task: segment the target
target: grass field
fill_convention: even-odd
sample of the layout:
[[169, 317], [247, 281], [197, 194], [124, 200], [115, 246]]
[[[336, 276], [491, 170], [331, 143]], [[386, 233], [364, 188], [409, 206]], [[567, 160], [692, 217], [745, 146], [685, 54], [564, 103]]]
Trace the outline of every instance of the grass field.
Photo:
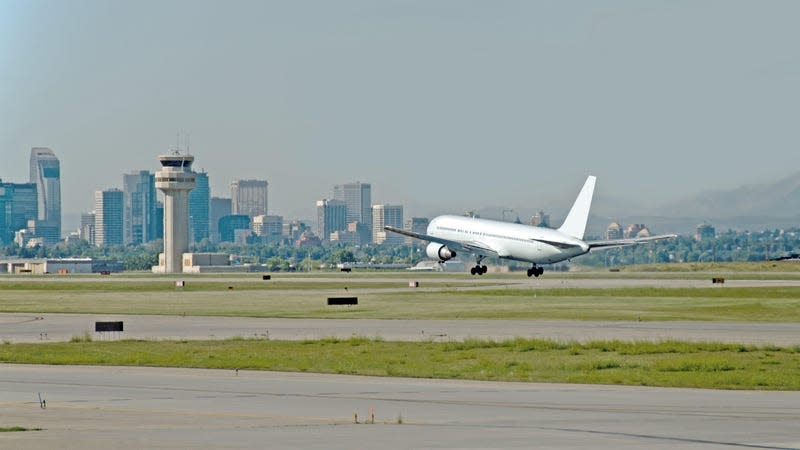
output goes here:
[[[0, 312], [35, 313], [151, 314], [307, 318], [478, 319], [670, 320], [770, 322], [800, 322], [800, 286], [781, 286], [771, 283], [758, 287], [714, 286], [671, 281], [670, 287], [653, 287], [632, 283], [624, 287], [580, 287], [578, 280], [700, 280], [723, 275], [726, 279], [800, 280], [800, 273], [773, 272], [751, 264], [697, 267], [707, 272], [587, 272], [546, 274], [550, 284], [529, 283], [522, 273], [472, 277], [462, 274], [411, 274], [400, 272], [281, 274], [262, 282], [260, 274], [165, 276], [126, 274], [110, 276], [54, 276], [22, 277], [0, 276]], [[0, 344], [0, 362], [23, 363], [161, 366], [292, 371], [391, 376], [636, 385], [736, 389], [800, 390], [800, 348], [757, 347], [734, 344], [671, 342], [654, 343], [594, 342], [585, 344], [523, 339], [500, 342], [469, 340], [462, 342], [386, 342], [361, 338], [299, 342], [238, 339], [219, 341], [138, 341], [94, 342], [77, 336], [72, 343]], [[326, 307], [326, 296], [357, 295], [360, 305], [350, 308]], [[408, 289], [406, 280], [419, 279], [422, 288]], [[175, 279], [186, 279], [185, 288], [175, 288]], [[599, 286], [614, 286], [618, 283], [602, 281]]]
[[[11, 277], [0, 280], [0, 312], [25, 313], [153, 314], [300, 318], [485, 319], [654, 320], [800, 322], [800, 287], [708, 287], [541, 288], [521, 287], [501, 277], [457, 280], [433, 277], [423, 278], [421, 289], [407, 289], [402, 281], [388, 281], [383, 273], [349, 279], [294, 277], [267, 282], [238, 279], [222, 281], [218, 277], [189, 279], [183, 289], [175, 288], [173, 279], [153, 278], [31, 278]], [[337, 295], [357, 295], [360, 306], [352, 308], [328, 308], [325, 298]]]
[[359, 338], [345, 340], [329, 339], [300, 342], [236, 339], [221, 341], [139, 341], [89, 342], [79, 339], [69, 343], [0, 345], [0, 362], [22, 363], [159, 366], [228, 369], [246, 369], [365, 375], [512, 381], [580, 383], [733, 389], [800, 390], [800, 348], [759, 347], [734, 344], [678, 342], [634, 343], [612, 341], [581, 344], [532, 339], [517, 339], [500, 342], [477, 340], [447, 343], [422, 343], [388, 342]]

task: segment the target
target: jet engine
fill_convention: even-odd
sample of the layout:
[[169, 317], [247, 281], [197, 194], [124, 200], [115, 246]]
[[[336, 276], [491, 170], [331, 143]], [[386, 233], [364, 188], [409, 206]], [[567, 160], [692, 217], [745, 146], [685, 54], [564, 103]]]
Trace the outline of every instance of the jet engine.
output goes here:
[[426, 253], [429, 258], [436, 259], [440, 261], [446, 261], [455, 257], [457, 253], [446, 246], [442, 244], [431, 242], [426, 249]]

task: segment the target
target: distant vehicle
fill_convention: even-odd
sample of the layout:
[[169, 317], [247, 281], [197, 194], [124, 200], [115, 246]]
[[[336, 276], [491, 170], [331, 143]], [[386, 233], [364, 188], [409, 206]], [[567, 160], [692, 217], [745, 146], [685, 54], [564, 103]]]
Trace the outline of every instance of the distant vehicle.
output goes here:
[[498, 221], [461, 216], [445, 215], [434, 218], [428, 225], [427, 234], [417, 233], [389, 226], [383, 227], [388, 231], [430, 242], [426, 249], [427, 256], [443, 262], [453, 258], [460, 252], [471, 254], [476, 258], [476, 265], [469, 271], [474, 275], [481, 275], [487, 272], [487, 267], [481, 264], [486, 257], [492, 257], [532, 263], [532, 267], [527, 272], [528, 277], [543, 275], [544, 269], [539, 264], [551, 264], [570, 259], [587, 253], [594, 249], [628, 246], [677, 237], [673, 234], [636, 238], [593, 241], [584, 241], [583, 238], [594, 191], [596, 177], [590, 175], [586, 181], [562, 226], [557, 229], [552, 229]]

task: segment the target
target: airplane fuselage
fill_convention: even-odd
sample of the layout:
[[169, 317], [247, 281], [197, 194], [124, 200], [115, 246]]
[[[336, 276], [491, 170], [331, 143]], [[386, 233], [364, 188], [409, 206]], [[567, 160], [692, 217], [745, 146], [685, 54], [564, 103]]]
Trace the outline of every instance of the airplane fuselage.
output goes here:
[[547, 264], [560, 262], [587, 253], [590, 247], [584, 241], [552, 229], [499, 221], [451, 215], [435, 217], [429, 224], [427, 231], [428, 235], [463, 243], [473, 242], [482, 244], [495, 250], [500, 258], [528, 262], [535, 264]]
[[585, 254], [594, 249], [619, 247], [677, 237], [673, 235], [641, 236], [618, 239], [595, 240], [587, 242], [583, 240], [594, 190], [596, 177], [589, 176], [561, 226], [557, 229], [544, 228], [512, 223], [461, 216], [447, 215], [436, 217], [429, 224], [426, 234], [385, 225], [385, 230], [429, 242], [424, 252], [430, 258], [446, 261], [463, 252], [475, 256], [476, 265], [469, 270], [472, 275], [484, 275], [488, 269], [480, 263], [488, 256], [533, 263], [527, 271], [528, 277], [542, 275], [544, 270], [539, 264], [552, 264]]

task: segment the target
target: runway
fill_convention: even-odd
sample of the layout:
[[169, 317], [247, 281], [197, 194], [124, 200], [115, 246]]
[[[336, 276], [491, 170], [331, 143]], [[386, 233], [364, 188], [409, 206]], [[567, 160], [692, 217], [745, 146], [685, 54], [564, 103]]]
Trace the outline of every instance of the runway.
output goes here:
[[[0, 447], [41, 449], [64, 448], [304, 448], [316, 449], [357, 448], [573, 448], [620, 449], [663, 448], [800, 448], [800, 392], [755, 392], [575, 385], [454, 381], [261, 372], [151, 368], [0, 365], [0, 426], [38, 427], [45, 430], [0, 434]], [[46, 409], [39, 408], [38, 392], [46, 399]], [[374, 412], [375, 424], [368, 423]]]
[[[325, 337], [348, 338], [354, 336], [372, 337], [395, 341], [459, 340], [474, 338], [502, 340], [516, 337], [547, 338], [563, 341], [622, 340], [679, 340], [733, 342], [746, 344], [791, 346], [800, 344], [800, 323], [761, 323], [668, 321], [652, 322], [616, 321], [538, 320], [394, 320], [370, 319], [307, 319], [133, 315], [51, 314], [0, 314], [0, 341], [13, 342], [66, 341], [89, 330], [96, 339], [221, 339], [233, 337], [254, 337], [284, 340], [318, 339]], [[102, 335], [93, 333], [95, 321], [123, 321], [125, 330], [122, 334]]]

